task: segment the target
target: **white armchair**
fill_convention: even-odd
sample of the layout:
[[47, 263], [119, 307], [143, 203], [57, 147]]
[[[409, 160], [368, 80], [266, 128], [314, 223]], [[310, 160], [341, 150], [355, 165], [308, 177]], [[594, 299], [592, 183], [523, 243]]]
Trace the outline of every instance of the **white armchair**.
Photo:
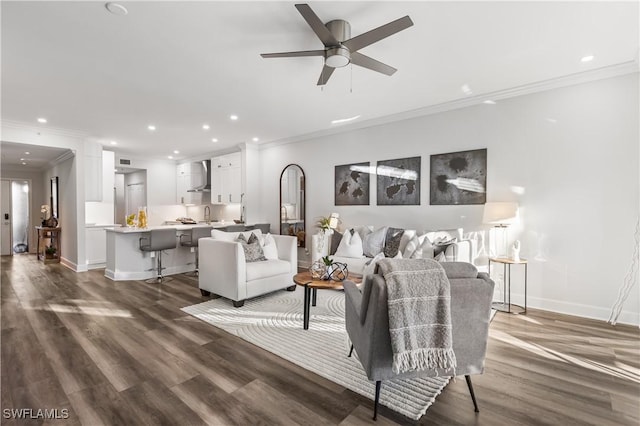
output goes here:
[[208, 296], [212, 293], [232, 300], [235, 307], [241, 307], [246, 299], [256, 297], [274, 291], [282, 289], [295, 290], [296, 286], [293, 282], [293, 277], [297, 272], [297, 249], [296, 238], [290, 236], [272, 235], [278, 249], [278, 259], [246, 263], [244, 251], [240, 243], [212, 238], [200, 238], [199, 243], [199, 287], [203, 296]]

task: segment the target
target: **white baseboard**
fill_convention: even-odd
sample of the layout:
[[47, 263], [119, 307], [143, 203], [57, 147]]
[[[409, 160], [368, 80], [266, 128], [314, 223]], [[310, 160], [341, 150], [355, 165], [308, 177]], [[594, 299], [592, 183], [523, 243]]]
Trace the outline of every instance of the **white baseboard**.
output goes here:
[[[611, 308], [607, 308], [589, 305], [528, 296], [527, 301], [528, 307], [559, 313], [577, 316], [604, 321], [608, 321], [611, 313]], [[622, 311], [620, 316], [617, 322], [621, 324], [626, 324], [636, 326], [640, 326], [640, 312]], [[512, 300], [520, 301], [524, 299], [524, 294], [512, 293]]]
[[64, 257], [60, 257], [60, 263], [64, 266], [76, 272], [85, 272], [88, 270], [86, 265], [79, 266], [75, 263]]
[[101, 262], [103, 263], [93, 263], [87, 264], [87, 270], [102, 269], [106, 267], [106, 262]]

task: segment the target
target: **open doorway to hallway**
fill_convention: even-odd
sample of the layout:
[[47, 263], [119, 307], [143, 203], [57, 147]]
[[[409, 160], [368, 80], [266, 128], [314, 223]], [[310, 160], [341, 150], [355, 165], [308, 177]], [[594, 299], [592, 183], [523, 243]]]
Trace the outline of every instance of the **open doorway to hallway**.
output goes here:
[[14, 179], [2, 179], [0, 193], [1, 214], [0, 237], [0, 254], [5, 255], [10, 255], [24, 253], [28, 253], [30, 241], [29, 240], [30, 209], [31, 199], [30, 195], [31, 183], [29, 180]]

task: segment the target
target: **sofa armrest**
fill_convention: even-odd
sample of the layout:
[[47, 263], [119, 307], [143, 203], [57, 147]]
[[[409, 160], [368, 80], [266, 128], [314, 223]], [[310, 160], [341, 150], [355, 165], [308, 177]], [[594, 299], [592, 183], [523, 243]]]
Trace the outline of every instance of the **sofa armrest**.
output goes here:
[[291, 263], [292, 271], [295, 274], [297, 271], [297, 238], [292, 236], [280, 235], [276, 235], [272, 234], [278, 251], [278, 259], [287, 261]]
[[362, 307], [362, 300], [363, 298], [362, 293], [358, 287], [354, 282], [350, 281], [344, 281], [343, 286], [345, 294], [346, 303], [350, 303], [351, 307], [358, 318], [360, 322], [364, 322], [364, 318], [361, 317]]
[[199, 288], [233, 300], [244, 300], [246, 297], [246, 263], [244, 251], [239, 243], [234, 241], [225, 241], [212, 238], [201, 238], [198, 243], [199, 248], [198, 252], [199, 258]]
[[472, 263], [472, 247], [473, 249], [471, 240], [462, 240], [452, 244], [447, 248], [445, 253], [447, 261], [452, 262], [465, 262]]

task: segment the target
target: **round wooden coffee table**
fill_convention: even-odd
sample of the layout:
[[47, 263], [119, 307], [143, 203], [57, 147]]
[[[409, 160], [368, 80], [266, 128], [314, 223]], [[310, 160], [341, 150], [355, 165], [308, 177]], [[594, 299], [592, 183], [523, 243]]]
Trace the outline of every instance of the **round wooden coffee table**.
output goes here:
[[[294, 283], [304, 287], [304, 303], [303, 328], [308, 331], [309, 326], [310, 306], [316, 306], [317, 292], [318, 289], [328, 289], [339, 290], [343, 289], [342, 281], [324, 280], [316, 279], [312, 278], [309, 271], [305, 271], [294, 275], [293, 279]], [[362, 278], [359, 276], [349, 276], [348, 280], [358, 283], [362, 283]]]

